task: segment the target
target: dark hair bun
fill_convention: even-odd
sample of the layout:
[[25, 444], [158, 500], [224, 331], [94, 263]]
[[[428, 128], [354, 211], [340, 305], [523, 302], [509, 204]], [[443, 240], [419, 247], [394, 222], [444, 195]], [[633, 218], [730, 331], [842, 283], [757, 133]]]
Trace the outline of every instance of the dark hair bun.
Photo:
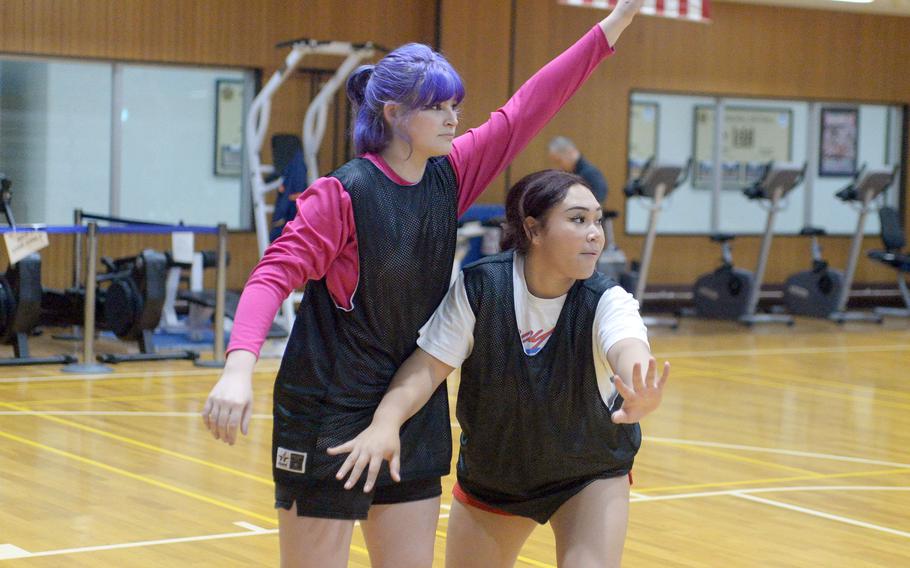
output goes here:
[[362, 105], [365, 99], [365, 89], [375, 67], [374, 65], [362, 65], [353, 72], [347, 80], [346, 89], [349, 100], [356, 106]]

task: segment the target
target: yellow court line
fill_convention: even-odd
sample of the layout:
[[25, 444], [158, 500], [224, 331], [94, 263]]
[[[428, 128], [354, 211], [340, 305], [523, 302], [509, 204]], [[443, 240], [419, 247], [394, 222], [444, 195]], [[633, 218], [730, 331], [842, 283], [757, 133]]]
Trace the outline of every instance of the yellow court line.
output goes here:
[[196, 391], [198, 392], [180, 393], [151, 394], [147, 395], [128, 395], [105, 397], [70, 398], [52, 399], [39, 399], [20, 401], [16, 401], [20, 404], [70, 404], [100, 402], [116, 402], [139, 401], [147, 401], [170, 398], [185, 398], [204, 397], [208, 395], [210, 391]]
[[893, 408], [902, 409], [910, 409], [910, 404], [906, 404], [895, 402], [874, 399], [866, 397], [857, 397], [857, 395], [837, 393], [769, 380], [742, 378], [737, 378], [730, 375], [729, 372], [717, 371], [709, 371], [702, 374], [710, 377], [730, 382], [755, 386], [773, 388], [801, 392], [851, 402], [855, 402], [859, 398], [872, 404]]
[[[34, 412], [35, 416], [68, 426], [70, 426], [132, 445], [158, 452], [174, 457], [216, 469], [223, 472], [236, 475], [271, 486], [273, 483], [273, 479], [261, 477], [182, 454], [130, 438], [101, 430], [75, 422], [54, 416], [44, 414], [39, 411], [33, 411], [15, 404], [0, 402], [0, 406], [7, 407], [19, 411]], [[543, 568], [554, 568], [553, 566], [528, 558], [519, 556], [518, 560], [531, 565]], [[105, 465], [59, 450], [53, 450], [58, 453], [86, 461], [98, 465]], [[446, 536], [442, 531], [437, 530], [435, 534], [445, 540]], [[351, 545], [359, 552], [366, 554], [367, 550]], [[15, 436], [0, 431], [0, 435]], [[46, 447], [34, 442], [29, 442], [39, 447]], [[111, 466], [104, 466], [113, 470], [118, 469]]]
[[278, 524], [274, 518], [259, 514], [201, 494], [197, 493], [157, 480], [66, 451], [62, 450], [0, 430], [0, 436], [27, 445], [65, 457], [113, 473], [163, 489], [212, 505], [245, 515], [266, 522]]
[[[758, 368], [754, 371], [760, 376], [770, 380], [789, 381], [794, 381], [798, 382], [802, 385], [811, 385], [826, 386], [841, 389], [855, 388], [860, 385], [850, 382], [816, 379], [792, 373], [783, 373], [778, 371], [766, 370], [762, 368]], [[883, 388], [872, 385], [861, 385], [864, 389], [868, 389], [878, 394], [892, 396], [910, 400], [910, 393], [896, 390]], [[740, 374], [743, 372], [743, 368], [720, 364], [714, 364], [710, 367]]]
[[19, 411], [34, 412], [34, 416], [67, 426], [75, 428], [145, 449], [215, 469], [224, 473], [228, 473], [270, 486], [274, 483], [272, 479], [259, 476], [180, 453], [124, 436], [118, 435], [73, 421], [46, 414], [13, 404], [0, 402], [0, 406], [9, 408]]
[[825, 475], [807, 469], [789, 466], [743, 456], [732, 453], [693, 446], [683, 443], [676, 443], [663, 441], [663, 444], [673, 446], [688, 451], [710, 455], [732, 460], [759, 465], [767, 467], [785, 470], [812, 475]]
[[[708, 357], [760, 357], [827, 354], [848, 354], [910, 351], [910, 345], [904, 343], [889, 345], [828, 346], [793, 348], [774, 348], [770, 347], [764, 348], [688, 351], [671, 351], [661, 355], [661, 357], [689, 358], [702, 359]], [[901, 332], [895, 339], [901, 340], [905, 334]], [[806, 337], [806, 334], [792, 334], [796, 337]], [[879, 335], [895, 335], [894, 333], [884, 332]]]
[[[0, 430], [0, 436], [68, 458], [76, 461], [97, 467], [104, 470], [194, 499], [257, 519], [277, 526], [278, 521], [271, 517], [266, 516], [182, 488], [97, 461], [49, 446]], [[364, 555], [368, 555], [368, 551], [364, 548], [352, 544], [350, 548], [355, 551]]]
[[[100, 375], [74, 375], [65, 377], [58, 375], [39, 375], [18, 380], [16, 376], [0, 376], [4, 382], [0, 383], [0, 388], [16, 388], [25, 385], [35, 386], [77, 382], [103, 383], [112, 382], [127, 382], [182, 379], [190, 381], [199, 380], [210, 380], [217, 377], [221, 370], [216, 369], [208, 369], [204, 370], [193, 368], [195, 369], [183, 370], [125, 373], [120, 373]], [[280, 369], [277, 365], [273, 368], [257, 368], [253, 370], [253, 375], [260, 374], [275, 373]]]
[[812, 479], [816, 480], [855, 477], [887, 475], [900, 474], [898, 473], [910, 474], [910, 470], [904, 468], [899, 469], [883, 470], [833, 474], [819, 474], [808, 476], [799, 476], [776, 478], [765, 478], [737, 481], [669, 486], [650, 488], [636, 488], [635, 491], [643, 494], [666, 491], [698, 489], [733, 486], [785, 482]]

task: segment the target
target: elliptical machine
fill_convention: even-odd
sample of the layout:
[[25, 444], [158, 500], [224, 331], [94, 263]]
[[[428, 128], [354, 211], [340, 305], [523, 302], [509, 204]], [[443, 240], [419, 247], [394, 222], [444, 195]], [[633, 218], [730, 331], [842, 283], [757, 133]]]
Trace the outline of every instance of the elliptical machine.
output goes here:
[[[637, 270], [634, 268], [621, 276], [620, 283], [625, 289], [632, 292], [640, 306], [644, 304], [646, 284], [652, 256], [658, 220], [663, 201], [669, 195], [687, 179], [692, 166], [692, 159], [685, 164], [655, 163], [653, 157], [646, 162], [639, 177], [630, 180], [624, 188], [624, 192], [627, 198], [644, 198], [652, 200], [648, 207], [650, 213], [647, 232]], [[679, 323], [676, 317], [663, 317], [643, 316], [646, 326], [666, 326], [676, 329]]]
[[[753, 274], [743, 270], [734, 272], [730, 260], [728, 270], [723, 266], [715, 272], [700, 277], [696, 282], [693, 294], [696, 315], [708, 318], [737, 320], [748, 326], [758, 323], [781, 323], [793, 326], [793, 318], [785, 314], [758, 314], [757, 310], [764, 275], [773, 239], [774, 224], [777, 213], [781, 210], [780, 202], [785, 196], [802, 182], [807, 166], [789, 163], [776, 164], [771, 161], [766, 167], [762, 177], [752, 185], [743, 189], [743, 193], [748, 199], [768, 202], [766, 224], [756, 269]], [[731, 235], [715, 235], [712, 240], [726, 244], [730, 239]], [[749, 289], [743, 294], [744, 286]], [[729, 264], [726, 257], [723, 264]]]
[[789, 313], [811, 317], [826, 318], [837, 309], [837, 304], [843, 287], [844, 279], [843, 273], [829, 268], [828, 262], [824, 260], [821, 254], [821, 247], [818, 242], [818, 236], [826, 236], [826, 231], [821, 228], [806, 226], [799, 232], [800, 236], [811, 236], [811, 251], [812, 265], [811, 269], [793, 274], [786, 280], [784, 288], [784, 302]]

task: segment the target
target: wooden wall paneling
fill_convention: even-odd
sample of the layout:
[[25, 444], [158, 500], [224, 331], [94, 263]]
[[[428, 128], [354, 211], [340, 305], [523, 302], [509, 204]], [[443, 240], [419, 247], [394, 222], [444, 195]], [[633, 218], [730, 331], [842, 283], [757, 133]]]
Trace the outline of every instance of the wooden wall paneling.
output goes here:
[[[488, 120], [490, 113], [502, 106], [510, 98], [509, 82], [511, 31], [511, 0], [500, 0], [485, 2], [482, 11], [476, 1], [464, 0], [442, 0], [442, 11], [441, 50], [459, 73], [466, 87], [466, 97], [463, 104], [458, 129], [459, 134]], [[488, 187], [478, 201], [484, 203], [503, 203], [505, 195], [505, 175], [499, 175]]]

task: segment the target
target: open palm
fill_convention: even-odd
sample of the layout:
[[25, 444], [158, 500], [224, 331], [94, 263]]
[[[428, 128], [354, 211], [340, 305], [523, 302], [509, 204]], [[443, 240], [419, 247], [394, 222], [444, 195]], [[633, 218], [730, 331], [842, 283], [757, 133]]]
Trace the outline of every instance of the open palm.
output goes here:
[[633, 367], [631, 387], [624, 383], [618, 375], [614, 378], [614, 386], [623, 399], [622, 408], [612, 414], [611, 418], [614, 423], [621, 424], [630, 424], [639, 422], [643, 417], [652, 412], [658, 407], [662, 399], [663, 389], [669, 377], [670, 365], [668, 361], [664, 363], [663, 372], [660, 377], [656, 377], [656, 362], [655, 358], [650, 358], [645, 376], [642, 375], [641, 364], [637, 362]]

